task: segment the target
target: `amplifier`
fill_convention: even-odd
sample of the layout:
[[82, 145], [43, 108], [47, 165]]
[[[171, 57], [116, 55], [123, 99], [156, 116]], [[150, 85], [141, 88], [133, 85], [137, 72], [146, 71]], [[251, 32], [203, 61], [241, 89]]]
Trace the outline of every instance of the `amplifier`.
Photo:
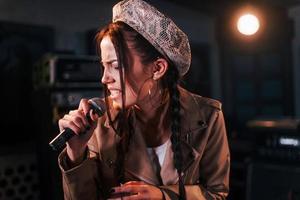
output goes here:
[[35, 86], [39, 87], [43, 86], [59, 88], [75, 88], [73, 87], [82, 88], [100, 87], [101, 71], [98, 57], [94, 56], [82, 55], [73, 55], [51, 54], [45, 54], [41, 60], [35, 67], [34, 80]]
[[254, 161], [248, 164], [247, 171], [246, 194], [246, 200], [300, 200], [300, 167], [297, 165], [290, 165], [283, 163], [278, 163], [278, 164], [267, 162], [260, 162]]
[[93, 90], [89, 89], [90, 90], [84, 89], [75, 89], [69, 90], [71, 89], [67, 90], [56, 90], [51, 92], [51, 105], [56, 107], [67, 108], [72, 108], [76, 107], [77, 108], [79, 104], [81, 99], [84, 98], [88, 99], [96, 97], [104, 98], [104, 95], [102, 90], [96, 90], [98, 89]]
[[278, 119], [276, 120], [253, 120], [248, 122], [247, 124], [249, 132], [253, 135], [254, 141], [255, 151], [255, 155], [262, 158], [268, 158], [274, 160], [294, 161], [299, 162], [300, 160], [300, 119]]

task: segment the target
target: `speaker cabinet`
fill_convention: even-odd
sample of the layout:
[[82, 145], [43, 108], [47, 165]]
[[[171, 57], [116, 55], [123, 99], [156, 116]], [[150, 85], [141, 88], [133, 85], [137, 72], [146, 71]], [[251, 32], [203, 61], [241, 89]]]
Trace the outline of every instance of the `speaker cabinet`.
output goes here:
[[251, 162], [248, 167], [247, 179], [246, 200], [300, 200], [300, 167], [296, 165], [287, 165], [279, 163], [255, 162]]

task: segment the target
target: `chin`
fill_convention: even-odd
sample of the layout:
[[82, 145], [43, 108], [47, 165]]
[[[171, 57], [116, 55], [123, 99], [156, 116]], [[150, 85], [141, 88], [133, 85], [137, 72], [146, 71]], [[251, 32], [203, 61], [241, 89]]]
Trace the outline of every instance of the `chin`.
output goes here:
[[[114, 101], [113, 99], [113, 108], [118, 110], [122, 109], [123, 105], [122, 107], [122, 102], [120, 101], [121, 102], [117, 101]], [[128, 108], [135, 105], [135, 102], [126, 102], [125, 107], [126, 108]]]
[[117, 110], [120, 110], [122, 108], [122, 104], [116, 101], [113, 101], [113, 108]]

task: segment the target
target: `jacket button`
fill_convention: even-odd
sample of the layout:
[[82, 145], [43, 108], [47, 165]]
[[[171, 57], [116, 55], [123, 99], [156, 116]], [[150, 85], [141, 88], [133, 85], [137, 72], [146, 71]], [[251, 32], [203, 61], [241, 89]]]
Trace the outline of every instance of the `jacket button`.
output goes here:
[[107, 161], [108, 166], [111, 168], [114, 166], [114, 161], [112, 159], [108, 158]]
[[199, 124], [202, 128], [203, 127], [207, 124], [203, 121], [198, 121], [198, 126]]

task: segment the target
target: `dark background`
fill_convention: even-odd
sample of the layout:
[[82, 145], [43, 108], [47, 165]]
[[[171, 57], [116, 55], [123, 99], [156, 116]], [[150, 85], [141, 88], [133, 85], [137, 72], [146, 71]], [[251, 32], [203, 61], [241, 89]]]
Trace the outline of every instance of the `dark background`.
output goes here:
[[[152, 4], [171, 17], [189, 36], [192, 52], [192, 65], [183, 82], [184, 87], [198, 94], [222, 101], [231, 152], [230, 199], [242, 200], [277, 199], [300, 199], [300, 156], [299, 152], [300, 140], [299, 130], [300, 104], [300, 2], [295, 0], [254, 0], [250, 1], [232, 0], [228, 1], [214, 0], [207, 1], [175, 0], [150, 0]], [[78, 0], [71, 1], [67, 0], [60, 1], [34, 0], [25, 1], [3, 0], [0, 4], [0, 39], [1, 99], [2, 111], [0, 149], [0, 199], [10, 200], [25, 199], [62, 199], [61, 179], [57, 163], [58, 153], [51, 150], [48, 144], [58, 133], [57, 120], [68, 110], [77, 106], [79, 99], [102, 95], [102, 89], [99, 83], [100, 76], [93, 40], [96, 31], [111, 20], [111, 7], [118, 1]], [[262, 22], [261, 28], [256, 35], [249, 37], [238, 34], [233, 23], [238, 12], [246, 6], [256, 9]], [[295, 145], [283, 143], [279, 141], [293, 141]]]

